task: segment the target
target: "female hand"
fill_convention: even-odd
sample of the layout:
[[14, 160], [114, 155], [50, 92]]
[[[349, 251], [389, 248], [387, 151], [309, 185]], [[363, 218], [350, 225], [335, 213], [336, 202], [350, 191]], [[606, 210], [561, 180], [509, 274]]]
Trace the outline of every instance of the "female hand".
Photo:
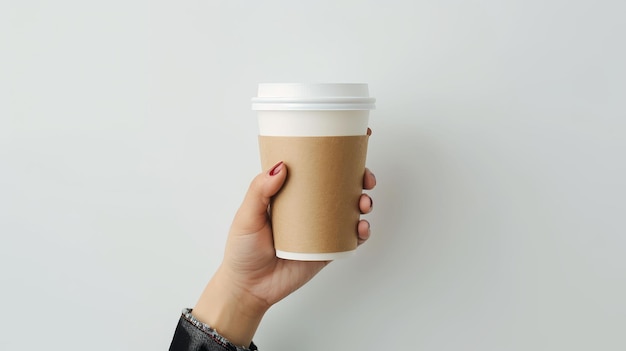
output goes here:
[[[222, 264], [207, 286], [192, 313], [196, 318], [212, 327], [236, 345], [248, 346], [263, 315], [271, 306], [302, 286], [319, 272], [330, 261], [296, 261], [277, 258], [273, 244], [272, 230], [268, 214], [269, 199], [278, 192], [284, 183], [288, 171], [286, 165], [281, 162], [268, 171], [257, 176], [252, 182], [243, 202], [234, 219], [230, 231]], [[357, 227], [358, 244], [365, 242], [370, 237], [370, 226], [366, 220], [360, 220]], [[358, 203], [361, 213], [366, 214], [372, 211], [372, 199], [364, 193]], [[373, 189], [376, 184], [375, 176], [366, 168], [363, 180], [363, 187], [368, 190]]]

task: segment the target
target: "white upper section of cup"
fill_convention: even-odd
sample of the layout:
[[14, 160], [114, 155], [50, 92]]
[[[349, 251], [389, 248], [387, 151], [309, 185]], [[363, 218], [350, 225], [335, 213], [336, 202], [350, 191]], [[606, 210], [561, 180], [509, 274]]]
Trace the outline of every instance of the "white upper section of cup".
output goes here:
[[259, 84], [258, 97], [252, 98], [252, 109], [257, 111], [259, 126], [259, 134], [265, 136], [341, 136], [364, 135], [368, 132], [369, 110], [374, 108], [375, 99], [369, 97], [368, 84]]
[[352, 84], [348, 83], [332, 84], [274, 83], [267, 84], [259, 84], [258, 89], [258, 96], [252, 99], [252, 110], [370, 110], [375, 108], [375, 99], [369, 96], [368, 84]]

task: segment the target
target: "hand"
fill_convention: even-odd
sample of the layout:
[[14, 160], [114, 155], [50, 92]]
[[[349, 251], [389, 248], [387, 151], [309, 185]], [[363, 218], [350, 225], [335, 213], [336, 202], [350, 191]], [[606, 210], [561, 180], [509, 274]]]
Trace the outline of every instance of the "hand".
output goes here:
[[[194, 316], [215, 329], [235, 344], [245, 346], [249, 344], [263, 315], [271, 306], [296, 290], [316, 275], [330, 261], [296, 261], [277, 258], [274, 250], [271, 226], [267, 211], [271, 197], [279, 191], [287, 177], [287, 168], [285, 164], [279, 163], [266, 173], [259, 174], [252, 182], [243, 202], [234, 219], [230, 231], [222, 264], [207, 286], [193, 312]], [[360, 220], [357, 227], [358, 243], [363, 244], [370, 236], [370, 226], [366, 220]], [[359, 203], [360, 212], [364, 214], [371, 212], [373, 201], [368, 195], [362, 194]], [[363, 180], [364, 189], [373, 189], [376, 184], [375, 176], [366, 168]]]

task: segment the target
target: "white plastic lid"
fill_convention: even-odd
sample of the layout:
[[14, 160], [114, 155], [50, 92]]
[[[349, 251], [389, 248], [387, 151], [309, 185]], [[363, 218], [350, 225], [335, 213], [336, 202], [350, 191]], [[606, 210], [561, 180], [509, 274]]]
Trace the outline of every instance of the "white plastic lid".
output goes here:
[[267, 83], [258, 85], [258, 96], [252, 99], [252, 110], [371, 110], [375, 108], [375, 98], [369, 96], [368, 84], [339, 83], [341, 84], [331, 83], [304, 84], [300, 83]]

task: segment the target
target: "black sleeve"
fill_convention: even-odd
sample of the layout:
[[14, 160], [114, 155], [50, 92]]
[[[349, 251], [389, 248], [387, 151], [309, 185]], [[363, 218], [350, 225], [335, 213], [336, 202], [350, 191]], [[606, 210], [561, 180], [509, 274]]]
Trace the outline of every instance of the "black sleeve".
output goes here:
[[247, 348], [238, 347], [234, 345], [209, 326], [195, 319], [191, 314], [191, 309], [184, 309], [180, 318], [173, 337], [169, 350], [172, 351], [257, 351], [257, 347], [253, 343]]

